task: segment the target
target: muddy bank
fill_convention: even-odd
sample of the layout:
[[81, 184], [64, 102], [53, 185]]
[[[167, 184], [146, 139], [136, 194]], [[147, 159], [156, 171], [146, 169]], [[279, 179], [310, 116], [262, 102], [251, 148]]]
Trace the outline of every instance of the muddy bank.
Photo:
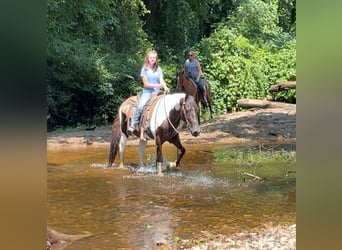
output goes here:
[[[239, 112], [222, 115], [201, 124], [201, 135], [198, 137], [192, 137], [188, 131], [184, 129], [180, 132], [181, 139], [184, 144], [199, 143], [214, 143], [235, 144], [243, 142], [250, 143], [265, 144], [269, 143], [276, 144], [296, 144], [296, 105], [289, 105], [288, 107], [280, 109], [262, 109]], [[55, 147], [64, 147], [105, 146], [109, 144], [111, 136], [111, 126], [105, 126], [101, 127], [97, 127], [93, 130], [88, 130], [82, 129], [64, 132], [49, 132], [47, 135], [47, 147], [51, 149]], [[127, 144], [138, 144], [137, 138], [130, 138]]]

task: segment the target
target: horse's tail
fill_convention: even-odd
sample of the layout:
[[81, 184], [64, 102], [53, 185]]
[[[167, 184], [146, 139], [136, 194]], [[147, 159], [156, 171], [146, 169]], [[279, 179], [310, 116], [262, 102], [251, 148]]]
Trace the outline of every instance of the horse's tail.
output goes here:
[[119, 114], [117, 114], [114, 119], [114, 120], [112, 128], [112, 134], [109, 153], [109, 158], [107, 167], [111, 167], [119, 150], [119, 146], [121, 135], [121, 128], [120, 123]]

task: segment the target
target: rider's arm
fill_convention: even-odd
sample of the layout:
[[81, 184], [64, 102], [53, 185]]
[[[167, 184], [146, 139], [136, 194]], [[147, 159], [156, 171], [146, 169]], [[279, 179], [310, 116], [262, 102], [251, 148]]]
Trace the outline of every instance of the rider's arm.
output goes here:
[[198, 82], [202, 74], [202, 71], [199, 61], [197, 61], [197, 66], [196, 66], [198, 71], [198, 75], [196, 81], [197, 82]]
[[142, 76], [141, 78], [143, 85], [143, 87], [148, 88], [154, 88], [159, 87], [155, 85], [157, 84], [152, 84], [148, 83], [147, 77], [146, 76]]
[[164, 90], [168, 90], [168, 89], [164, 80], [163, 77], [161, 77], [160, 82], [160, 84], [152, 84], [148, 83], [147, 77], [145, 76], [141, 77], [141, 78], [143, 85], [143, 87], [148, 88], [153, 88], [151, 89], [158, 88], [163, 88]]
[[160, 76], [160, 80], [159, 78], [160, 84], [159, 83], [160, 87], [160, 88], [165, 89], [163, 90], [167, 93], [169, 93], [169, 88], [168, 88], [164, 79], [163, 76]]

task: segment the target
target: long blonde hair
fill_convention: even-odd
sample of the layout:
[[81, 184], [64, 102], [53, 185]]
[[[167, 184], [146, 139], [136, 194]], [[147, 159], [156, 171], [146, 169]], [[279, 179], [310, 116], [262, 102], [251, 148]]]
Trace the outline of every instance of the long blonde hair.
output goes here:
[[155, 50], [151, 50], [146, 54], [143, 65], [144, 70], [146, 70], [147, 71], [149, 67], [148, 59], [151, 54], [154, 54], [156, 57], [156, 61], [152, 68], [153, 71], [155, 72], [158, 68], [158, 54]]

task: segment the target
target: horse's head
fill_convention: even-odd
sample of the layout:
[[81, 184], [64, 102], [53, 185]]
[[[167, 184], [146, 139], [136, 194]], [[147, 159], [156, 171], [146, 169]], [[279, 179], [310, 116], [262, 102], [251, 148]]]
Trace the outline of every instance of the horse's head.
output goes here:
[[178, 72], [176, 76], [176, 92], [183, 92], [183, 82], [182, 75], [181, 77], [182, 72]]
[[198, 118], [199, 116], [199, 109], [197, 104], [193, 96], [187, 94], [182, 104], [181, 108], [182, 118], [184, 122], [186, 122], [187, 125], [191, 132], [192, 136], [199, 136], [200, 132], [200, 127]]
[[177, 81], [176, 88], [177, 92], [183, 92], [190, 95], [195, 96], [196, 96], [197, 92], [197, 87], [195, 83], [185, 74], [184, 70], [177, 74], [176, 81]]

